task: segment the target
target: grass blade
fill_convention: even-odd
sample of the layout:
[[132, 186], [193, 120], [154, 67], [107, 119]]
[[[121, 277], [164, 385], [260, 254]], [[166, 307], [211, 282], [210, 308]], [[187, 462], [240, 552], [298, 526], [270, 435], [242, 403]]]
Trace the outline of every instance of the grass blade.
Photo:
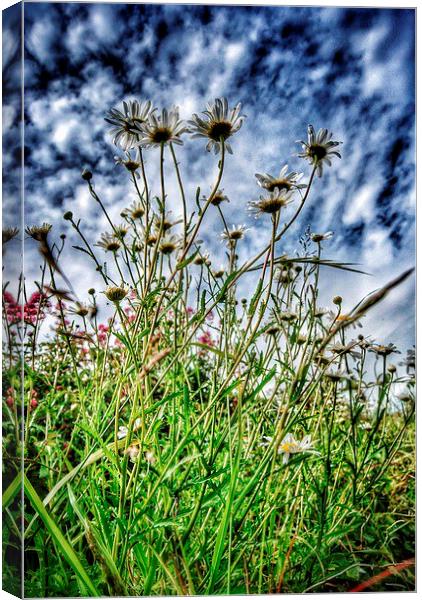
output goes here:
[[64, 558], [73, 569], [76, 575], [91, 596], [97, 597], [101, 595], [97, 590], [84, 568], [77, 555], [55, 522], [47, 511], [41, 499], [25, 475], [24, 476], [24, 487], [25, 493], [33, 508], [38, 514], [57, 545], [62, 551]]

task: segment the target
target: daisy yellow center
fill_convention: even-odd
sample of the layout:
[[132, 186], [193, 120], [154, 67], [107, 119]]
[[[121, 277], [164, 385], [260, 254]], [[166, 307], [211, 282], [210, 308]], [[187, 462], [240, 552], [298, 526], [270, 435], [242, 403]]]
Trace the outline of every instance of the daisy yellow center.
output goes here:
[[229, 235], [230, 239], [234, 240], [238, 240], [242, 238], [243, 236], [243, 232], [240, 230], [233, 230], [229, 232]]
[[173, 252], [176, 248], [175, 244], [171, 242], [163, 242], [161, 245], [160, 249], [163, 254], [169, 254]]
[[140, 166], [139, 163], [129, 160], [124, 163], [127, 170], [131, 172], [135, 172], [139, 167]]
[[278, 179], [280, 180], [275, 180], [270, 182], [265, 186], [269, 191], [273, 191], [277, 188], [281, 190], [290, 190], [292, 187], [292, 185], [288, 180], [284, 179]]
[[260, 211], [271, 214], [278, 212], [285, 204], [284, 199], [275, 197], [277, 198], [271, 198], [265, 199], [260, 201], [258, 206]]
[[140, 207], [141, 208], [137, 208], [132, 211], [132, 218], [137, 219], [141, 218], [144, 214], [144, 209]]
[[311, 145], [309, 149], [309, 153], [315, 160], [319, 161], [326, 157], [327, 153], [327, 150], [325, 146], [317, 144], [313, 144], [315, 145]]
[[210, 123], [208, 131], [208, 136], [213, 140], [219, 142], [221, 139], [226, 140], [231, 135], [232, 131], [232, 124], [227, 121], [214, 121]]
[[107, 250], [111, 251], [115, 251], [119, 250], [120, 246], [121, 245], [117, 242], [111, 241], [113, 242], [109, 242], [107, 246]]
[[155, 129], [150, 136], [152, 141], [155, 143], [163, 143], [167, 142], [171, 139], [172, 135], [172, 133], [170, 129], [166, 127], [161, 127]]
[[286, 453], [290, 453], [294, 447], [294, 443], [290, 442], [283, 442], [280, 447], [281, 451]]
[[212, 200], [211, 199], [211, 204], [217, 206], [223, 202], [225, 198], [224, 197], [223, 195], [219, 194], [215, 194]]

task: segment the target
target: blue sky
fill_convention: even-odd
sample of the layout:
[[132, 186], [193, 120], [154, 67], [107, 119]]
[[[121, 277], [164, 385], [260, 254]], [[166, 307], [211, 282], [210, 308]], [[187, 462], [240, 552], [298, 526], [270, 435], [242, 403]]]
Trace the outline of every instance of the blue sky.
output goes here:
[[[61, 216], [69, 209], [81, 220], [86, 232], [97, 239], [107, 228], [79, 175], [85, 165], [94, 170], [97, 191], [116, 218], [133, 198], [125, 173], [113, 165], [115, 152], [103, 118], [106, 111], [129, 98], [151, 99], [158, 107], [178, 105], [183, 119], [203, 110], [206, 102], [224, 94], [232, 105], [241, 100], [247, 119], [233, 142], [234, 156], [229, 158], [222, 186], [232, 202], [225, 209], [229, 223], [244, 223], [251, 228], [241, 252], [242, 259], [262, 248], [268, 234], [268, 222], [253, 220], [246, 211], [246, 203], [258, 193], [254, 172], [277, 173], [284, 163], [309, 175], [309, 166], [294, 155], [301, 150], [294, 140], [305, 139], [307, 124], [329, 128], [342, 143], [342, 155], [315, 185], [306, 208], [278, 252], [294, 253], [308, 224], [314, 232], [335, 231], [335, 236], [324, 245], [327, 258], [359, 262], [372, 277], [325, 271], [322, 278], [322, 304], [338, 293], [344, 297], [346, 308], [414, 263], [415, 215], [414, 14], [413, 10], [291, 7], [26, 3], [25, 8], [25, 149], [25, 224], [53, 223], [56, 236], [65, 231], [76, 244]], [[414, 342], [414, 282], [409, 280], [369, 316], [366, 331], [381, 341], [394, 341], [404, 349]], [[203, 142], [187, 138], [179, 156], [191, 200], [198, 184], [205, 193], [215, 177], [216, 159], [205, 151]], [[70, 249], [64, 257], [66, 269], [83, 298], [94, 279], [83, 256]], [[200, 237], [214, 259], [221, 262], [224, 249], [219, 240], [221, 228], [214, 213], [209, 214]], [[17, 106], [6, 101], [3, 117], [6, 143], [11, 150], [17, 141], [13, 126], [18, 118]], [[36, 277], [38, 258], [29, 239], [26, 258], [28, 278]], [[5, 21], [5, 62], [15, 51]], [[147, 158], [150, 173], [157, 174], [158, 152], [151, 150]], [[4, 192], [5, 214], [15, 200], [7, 186]], [[176, 195], [172, 213], [181, 214]], [[11, 68], [5, 72], [14, 81]]]

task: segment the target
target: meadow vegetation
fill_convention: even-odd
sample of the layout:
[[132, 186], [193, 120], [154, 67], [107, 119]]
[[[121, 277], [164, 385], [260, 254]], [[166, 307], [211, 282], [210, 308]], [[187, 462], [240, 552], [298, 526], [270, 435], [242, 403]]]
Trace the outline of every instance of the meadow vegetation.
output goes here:
[[[106, 118], [119, 153], [120, 176], [131, 178], [134, 202], [121, 208], [121, 223], [111, 219], [94, 172], [83, 170], [87, 193], [110, 228], [97, 240], [87, 237], [84, 221], [69, 211], [63, 217], [80, 241], [73, 251], [82, 253], [102, 280], [102, 289], [83, 289], [70, 280], [62, 254], [67, 240], [44, 222], [25, 228], [29, 243], [40, 252], [40, 279], [32, 283], [21, 278], [15, 294], [8, 281], [3, 281], [3, 335], [4, 588], [18, 594], [19, 546], [24, 543], [25, 597], [120, 595], [144, 596], [348, 591], [386, 570], [370, 590], [414, 590], [414, 351], [398, 357], [396, 346], [379, 344], [363, 327], [366, 314], [409, 275], [409, 271], [363, 299], [353, 310], [345, 313], [341, 296], [334, 296], [330, 307], [320, 306], [319, 283], [324, 274], [356, 268], [324, 256], [333, 232], [315, 232], [305, 226], [296, 254], [287, 257], [282, 242], [313, 193], [340, 158], [339, 145], [324, 128], [317, 132], [310, 126], [300, 154], [308, 171], [306, 176], [283, 167], [278, 175], [257, 174], [249, 208], [260, 220], [261, 251], [244, 262], [239, 261], [239, 247], [251, 233], [245, 226], [229, 223], [224, 211], [236, 190], [224, 190], [224, 169], [232, 151], [231, 144], [243, 122], [240, 104], [231, 110], [223, 97], [208, 105], [203, 114], [183, 123], [176, 108], [157, 113], [150, 102], [124, 102], [122, 110], [113, 109]], [[215, 153], [215, 180], [211, 190], [185, 188], [183, 181], [188, 165], [178, 164], [177, 147], [191, 136], [200, 140], [188, 142]], [[217, 267], [199, 239], [209, 210], [219, 215], [226, 262]], [[10, 229], [3, 232], [4, 247], [11, 250], [20, 232]], [[23, 535], [20, 520], [21, 463], [23, 467]], [[146, 167], [157, 160], [159, 177], [153, 178]], [[243, 279], [249, 283], [246, 298], [239, 293]], [[170, 172], [177, 186], [167, 184]]]

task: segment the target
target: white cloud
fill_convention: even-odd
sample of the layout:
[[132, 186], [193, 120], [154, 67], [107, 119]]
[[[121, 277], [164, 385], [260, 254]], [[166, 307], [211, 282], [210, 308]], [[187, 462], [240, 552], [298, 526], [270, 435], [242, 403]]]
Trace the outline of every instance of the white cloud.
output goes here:
[[352, 194], [343, 216], [343, 223], [346, 225], [352, 225], [358, 223], [363, 220], [370, 222], [374, 217], [374, 206], [376, 198], [380, 190], [380, 182], [374, 181], [362, 186], [357, 192]]

